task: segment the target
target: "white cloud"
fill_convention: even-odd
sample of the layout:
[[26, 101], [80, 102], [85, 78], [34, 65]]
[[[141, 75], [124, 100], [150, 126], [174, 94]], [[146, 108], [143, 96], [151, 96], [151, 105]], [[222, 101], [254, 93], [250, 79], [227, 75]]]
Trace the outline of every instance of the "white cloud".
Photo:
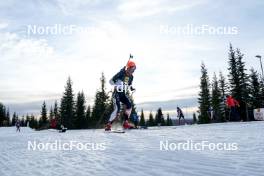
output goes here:
[[118, 9], [125, 18], [137, 18], [150, 16], [155, 15], [161, 13], [169, 13], [177, 11], [189, 9], [195, 6], [200, 4], [205, 3], [205, 0], [189, 0], [188, 2], [183, 0], [173, 0], [175, 1], [167, 0], [134, 0], [132, 1], [121, 1], [121, 3], [118, 7]]
[[4, 22], [0, 22], [0, 30], [3, 29], [4, 29], [8, 27], [8, 23]]
[[51, 71], [53, 67], [51, 63], [56, 59], [56, 54], [52, 47], [48, 46], [48, 44], [46, 40], [27, 39], [19, 37], [19, 36], [13, 33], [0, 33], [0, 51], [1, 55], [0, 62], [1, 62], [0, 69], [1, 75], [0, 80], [6, 84], [0, 84], [0, 90], [16, 90], [41, 91], [46, 90], [45, 84], [48, 80], [45, 73]]
[[[87, 17], [100, 15], [96, 13], [100, 10], [101, 9], [97, 7], [101, 7], [103, 8], [105, 4], [109, 4], [110, 1], [100, 0], [77, 0], [73, 1], [61, 0], [55, 0], [56, 2], [56, 3], [63, 14], [67, 16], [83, 16]], [[107, 10], [106, 8], [105, 10]]]
[[[39, 99], [43, 99], [42, 94], [46, 92], [53, 92], [56, 94], [62, 93], [67, 76], [71, 76], [74, 83], [74, 91], [84, 90], [91, 98], [95, 91], [99, 85], [99, 78], [102, 71], [104, 72], [108, 81], [126, 62], [129, 53], [135, 54], [135, 59], [138, 65], [138, 69], [135, 75], [135, 83], [139, 91], [135, 94], [137, 101], [141, 102], [147, 100], [163, 100], [171, 98], [167, 90], [181, 87], [176, 80], [181, 80], [181, 85], [192, 85], [193, 81], [182, 79], [180, 74], [175, 74], [175, 70], [180, 73], [184, 71], [184, 63], [179, 61], [184, 55], [185, 49], [187, 45], [182, 45], [181, 41], [162, 43], [158, 39], [152, 40], [139, 40], [130, 35], [126, 27], [116, 22], [101, 22], [96, 25], [94, 31], [79, 33], [68, 38], [63, 41], [66, 44], [64, 48], [57, 50], [50, 46], [47, 40], [39, 39], [22, 38], [13, 33], [0, 33], [1, 37], [0, 54], [1, 52], [1, 75], [0, 79], [6, 83], [0, 86], [0, 90], [25, 91], [26, 95], [31, 95], [26, 92], [30, 91], [34, 94], [40, 93]], [[146, 94], [157, 91], [167, 92], [166, 94], [155, 95], [151, 97]], [[170, 51], [177, 48], [177, 52], [171, 55]], [[36, 97], [29, 96], [27, 101], [31, 99], [35, 101]], [[16, 99], [22, 101], [21, 95]], [[159, 62], [163, 62], [162, 66]]]

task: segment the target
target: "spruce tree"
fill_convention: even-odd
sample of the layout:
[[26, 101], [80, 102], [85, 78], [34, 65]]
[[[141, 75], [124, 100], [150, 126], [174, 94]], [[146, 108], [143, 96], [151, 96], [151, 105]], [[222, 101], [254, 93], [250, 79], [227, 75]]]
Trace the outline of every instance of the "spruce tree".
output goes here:
[[219, 72], [219, 87], [221, 94], [221, 99], [224, 100], [227, 94], [228, 90], [228, 86], [226, 82], [226, 79], [222, 72]]
[[8, 107], [6, 114], [6, 125], [9, 126], [11, 125], [10, 116], [9, 109]]
[[61, 120], [59, 112], [58, 104], [57, 103], [57, 99], [54, 104], [54, 110], [53, 108], [54, 117], [56, 121], [58, 127], [61, 123]]
[[161, 126], [165, 126], [166, 124], [166, 120], [165, 122], [164, 116], [162, 116], [161, 121]]
[[172, 126], [172, 121], [168, 112], [166, 122], [166, 126]]
[[221, 94], [218, 84], [218, 80], [215, 73], [214, 74], [212, 85], [212, 98], [211, 100], [212, 106], [214, 113], [214, 120], [218, 121], [217, 122], [221, 121], [222, 117], [221, 110], [220, 111], [221, 107]]
[[25, 119], [23, 114], [21, 121], [21, 126], [24, 127], [25, 127]]
[[232, 45], [230, 44], [229, 52], [228, 56], [229, 61], [228, 62], [229, 66], [228, 68], [229, 72], [228, 79], [229, 77], [229, 82], [230, 90], [232, 94], [233, 97], [237, 99], [241, 97], [240, 84], [240, 77], [238, 73], [239, 73], [238, 68], [238, 64], [236, 54], [234, 50], [233, 49]]
[[229, 69], [229, 76], [228, 74], [230, 85], [230, 90], [233, 97], [238, 100], [240, 104], [245, 105], [241, 108], [241, 114], [245, 114], [245, 108], [247, 102], [248, 104], [249, 95], [248, 97], [249, 92], [248, 87], [248, 76], [246, 73], [245, 63], [243, 60], [243, 55], [238, 48], [235, 52], [233, 49], [231, 44], [230, 43], [229, 58], [229, 66], [228, 71]]
[[74, 127], [74, 104], [75, 104], [74, 100], [74, 96], [72, 86], [72, 82], [70, 78], [71, 77], [69, 77], [66, 84], [65, 89], [65, 93], [64, 91], [63, 96], [61, 100], [60, 110], [61, 120], [61, 124], [68, 128], [69, 129], [73, 129]]
[[0, 126], [3, 126], [4, 121], [6, 118], [6, 112], [5, 107], [1, 102], [0, 104]]
[[239, 90], [241, 95], [240, 96], [242, 97], [238, 97], [238, 100], [243, 101], [241, 102], [247, 103], [249, 99], [248, 83], [248, 79], [249, 77], [246, 72], [248, 70], [245, 67], [245, 62], [243, 60], [243, 55], [238, 48], [236, 51], [237, 63], [237, 67], [239, 79]]
[[260, 83], [257, 71], [255, 71], [252, 67], [250, 71], [251, 72], [250, 77], [250, 92], [249, 90], [250, 95], [249, 100], [249, 104], [251, 104], [253, 109], [258, 108], [262, 107], [261, 106], [261, 90]]
[[30, 116], [28, 114], [26, 115], [25, 126], [28, 126], [30, 121]]
[[260, 93], [260, 101], [261, 99], [260, 103], [260, 107], [263, 108], [264, 108], [264, 77], [262, 80], [261, 78], [260, 85], [261, 88]]
[[[40, 127], [43, 127], [47, 125], [47, 112], [45, 100], [42, 105], [41, 112], [40, 123]], [[23, 116], [21, 124], [22, 123], [23, 125], [24, 121], [24, 118]]]
[[14, 112], [12, 118], [11, 122], [11, 126], [15, 126], [16, 120], [17, 120], [16, 117], [16, 112]]
[[155, 118], [155, 124], [158, 125], [164, 126], [165, 125], [165, 121], [163, 115], [162, 110], [160, 107], [157, 111]]
[[246, 74], [247, 69], [245, 67], [245, 63], [243, 60], [243, 55], [238, 48], [236, 51], [237, 63], [237, 67], [239, 79], [239, 86], [238, 88], [240, 97], [237, 97], [238, 102], [239, 100], [240, 106], [239, 110], [240, 114], [240, 118], [244, 120], [244, 121], [248, 121], [249, 119], [249, 98], [249, 88], [248, 83], [249, 77], [247, 73]]
[[89, 128], [91, 127], [91, 121], [92, 123], [91, 118], [91, 108], [89, 104], [86, 111], [86, 127]]
[[37, 122], [33, 114], [31, 114], [29, 122], [29, 126], [30, 128], [35, 129], [37, 128]]
[[83, 92], [78, 92], [77, 96], [76, 107], [75, 124], [76, 129], [82, 129], [86, 128], [86, 123], [85, 108], [86, 108], [85, 105], [85, 96]]
[[226, 121], [226, 113], [227, 111], [225, 101], [228, 90], [228, 86], [226, 82], [226, 80], [222, 72], [220, 72], [219, 75], [219, 87], [221, 95], [220, 111], [221, 117], [222, 117], [221, 121], [224, 122]]
[[54, 111], [52, 110], [54, 110], [52, 106], [51, 106], [49, 114], [49, 122], [51, 122], [51, 121], [54, 117]]
[[146, 126], [146, 120], [145, 122], [144, 112], [142, 108], [141, 112], [139, 124], [141, 126]]
[[92, 124], [91, 124], [93, 128], [99, 128], [103, 126], [108, 120], [110, 115], [109, 112], [110, 107], [109, 97], [106, 92], [105, 83], [106, 82], [105, 79], [104, 73], [102, 73], [102, 75], [100, 79], [101, 85], [100, 89], [96, 91], [95, 100], [92, 113]]
[[200, 113], [199, 120], [200, 123], [209, 123], [210, 121], [209, 114], [208, 116], [208, 111], [210, 107], [210, 94], [209, 89], [210, 89], [208, 73], [206, 68], [204, 64], [205, 63], [202, 63], [201, 68], [201, 73], [202, 75], [200, 81], [200, 90], [201, 88], [199, 95], [198, 101], [199, 105], [199, 109]]
[[169, 118], [170, 122], [170, 124], [169, 122], [170, 126], [173, 126], [173, 122], [171, 118]]
[[193, 113], [193, 123], [196, 124], [197, 122], [197, 120], [196, 113]]
[[154, 118], [152, 112], [150, 112], [148, 122], [148, 126], [155, 126]]
[[39, 122], [37, 118], [36, 119], [32, 113], [31, 117], [33, 122], [33, 128], [36, 129], [39, 127]]

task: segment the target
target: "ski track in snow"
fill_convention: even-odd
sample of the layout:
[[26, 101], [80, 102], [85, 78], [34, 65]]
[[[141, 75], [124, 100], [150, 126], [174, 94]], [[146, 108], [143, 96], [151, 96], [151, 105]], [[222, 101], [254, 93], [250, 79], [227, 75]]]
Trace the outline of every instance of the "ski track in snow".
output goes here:
[[[28, 128], [22, 128], [20, 133], [16, 133], [14, 127], [7, 127], [0, 128], [0, 163], [1, 167], [0, 172], [0, 176], [70, 176], [74, 175], [83, 176], [97, 175], [108, 176], [125, 176], [148, 176], [146, 175], [157, 176], [163, 175], [168, 176], [186, 175], [205, 176], [219, 176], [236, 175], [243, 176], [264, 175], [264, 169], [263, 165], [264, 161], [264, 122], [250, 122], [242, 123], [238, 122], [236, 123], [231, 123], [199, 125], [172, 127], [154, 127], [147, 130], [134, 130], [128, 131], [124, 134], [106, 133], [102, 130], [70, 130], [65, 133], [59, 133], [48, 130], [40, 131], [34, 131]], [[85, 142], [106, 143], [106, 150], [102, 151], [85, 151], [81, 150], [63, 151], [31, 151], [27, 149], [28, 141], [34, 142], [34, 140], [44, 142], [53, 142], [57, 140], [64, 142], [74, 141]], [[236, 151], [209, 151], [211, 150], [197, 151], [192, 150], [186, 151], [182, 150], [178, 151], [160, 151], [160, 140], [176, 143], [179, 142], [186, 142], [186, 140], [191, 140], [195, 142], [200, 142], [203, 140], [216, 143], [221, 142], [231, 143], [236, 142], [239, 149]]]

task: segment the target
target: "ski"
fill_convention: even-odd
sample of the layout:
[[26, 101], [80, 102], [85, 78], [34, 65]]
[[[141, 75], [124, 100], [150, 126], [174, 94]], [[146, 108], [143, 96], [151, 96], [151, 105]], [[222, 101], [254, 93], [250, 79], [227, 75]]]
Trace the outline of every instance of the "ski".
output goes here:
[[125, 133], [125, 131], [123, 130], [111, 130], [107, 131], [104, 132], [108, 133]]
[[66, 129], [59, 129], [61, 130], [55, 129], [48, 129], [48, 131], [53, 132], [65, 133], [66, 131]]

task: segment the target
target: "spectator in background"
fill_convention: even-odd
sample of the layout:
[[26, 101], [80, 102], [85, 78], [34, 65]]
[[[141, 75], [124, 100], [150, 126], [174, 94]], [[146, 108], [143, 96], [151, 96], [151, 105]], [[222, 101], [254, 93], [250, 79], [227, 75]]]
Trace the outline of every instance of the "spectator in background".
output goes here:
[[227, 98], [226, 100], [226, 104], [229, 109], [229, 120], [236, 120], [234, 121], [240, 120], [240, 118], [239, 114], [237, 110], [237, 108], [241, 107], [240, 106], [239, 102], [230, 95], [227, 95], [226, 98]]
[[210, 120], [214, 120], [214, 110], [212, 106], [210, 106], [208, 110], [208, 114], [210, 118]]
[[20, 132], [20, 127], [21, 125], [19, 120], [17, 120], [15, 124], [16, 128], [16, 132]]
[[182, 117], [184, 121], [184, 125], [185, 124], [185, 120], [184, 115], [182, 111], [178, 106], [177, 108], [177, 116], [179, 119], [179, 124], [180, 126], [180, 121]]
[[50, 123], [50, 127], [53, 129], [56, 129], [57, 125], [57, 122], [55, 118], [53, 118]]

